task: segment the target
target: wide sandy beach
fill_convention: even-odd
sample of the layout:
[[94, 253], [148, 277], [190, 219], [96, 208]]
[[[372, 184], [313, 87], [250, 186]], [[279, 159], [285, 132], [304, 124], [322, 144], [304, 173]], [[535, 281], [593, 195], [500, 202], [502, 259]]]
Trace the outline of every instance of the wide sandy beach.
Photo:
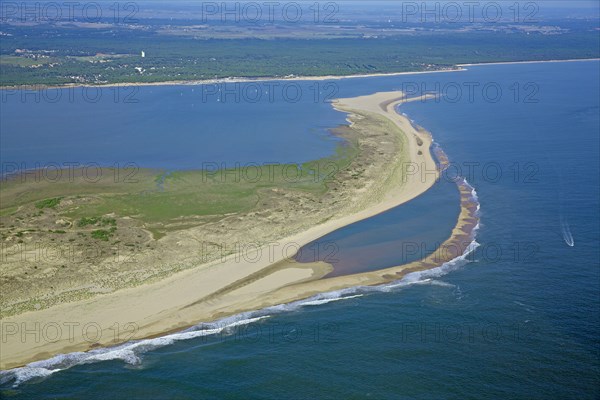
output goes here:
[[[127, 340], [157, 336], [230, 315], [305, 298], [315, 294], [360, 285], [374, 285], [397, 280], [408, 272], [429, 269], [460, 256], [472, 240], [472, 233], [478, 221], [469, 186], [460, 184], [462, 212], [451, 238], [441, 246], [444, 254], [438, 252], [420, 261], [384, 270], [326, 279], [320, 279], [333, 268], [325, 263], [300, 264], [290, 260], [295, 249], [348, 224], [371, 217], [408, 201], [428, 190], [435, 182], [438, 176], [436, 164], [429, 151], [433, 139], [428, 133], [414, 128], [408, 119], [395, 112], [395, 106], [405, 101], [402, 92], [386, 92], [349, 99], [340, 99], [333, 103], [337, 110], [351, 114], [355, 111], [377, 114], [390, 120], [399, 127], [407, 138], [409, 159], [399, 160], [396, 165], [390, 165], [390, 183], [380, 201], [366, 206], [360, 211], [329, 220], [301, 233], [279, 240], [276, 247], [258, 249], [251, 255], [240, 258], [235, 256], [180, 272], [161, 281], [95, 297], [91, 299], [57, 305], [49, 308], [8, 317], [3, 320], [2, 356], [0, 368], [7, 369], [62, 353], [85, 351], [98, 346], [109, 346]], [[128, 323], [136, 328], [133, 336], [116, 333], [116, 327], [125, 327]], [[406, 165], [411, 165], [411, 170], [428, 171], [426, 175], [419, 173], [401, 174]]]

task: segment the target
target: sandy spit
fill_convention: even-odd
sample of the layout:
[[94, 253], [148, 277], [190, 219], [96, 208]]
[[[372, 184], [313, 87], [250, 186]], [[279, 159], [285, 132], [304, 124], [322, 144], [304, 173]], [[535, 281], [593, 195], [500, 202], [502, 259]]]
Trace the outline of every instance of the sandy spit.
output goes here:
[[[161, 281], [91, 298], [5, 318], [2, 322], [3, 341], [0, 368], [5, 369], [21, 366], [30, 362], [49, 358], [57, 354], [88, 350], [100, 346], [109, 346], [128, 340], [152, 337], [242, 312], [309, 297], [314, 294], [358, 285], [375, 285], [399, 279], [408, 272], [432, 268], [455, 254], [446, 255], [439, 260], [430, 258], [406, 265], [374, 272], [324, 279], [320, 279], [331, 271], [331, 265], [324, 263], [301, 264], [291, 260], [280, 251], [275, 252], [257, 249], [255, 257], [232, 257], [177, 273]], [[348, 99], [339, 99], [332, 104], [339, 111], [349, 113], [359, 110], [384, 116], [397, 125], [407, 137], [409, 158], [389, 167], [396, 172], [410, 163], [416, 170], [429, 171], [426, 175], [419, 173], [406, 174], [404, 181], [392, 180], [385, 188], [385, 196], [375, 204], [370, 204], [359, 212], [326, 221], [306, 231], [279, 241], [279, 247], [297, 248], [344, 226], [376, 215], [408, 201], [428, 190], [440, 175], [429, 149], [432, 143], [431, 134], [414, 128], [407, 118], [395, 112], [395, 107], [406, 100], [402, 92], [385, 92]], [[469, 235], [468, 227], [473, 225], [473, 216], [468, 208], [467, 189], [461, 188], [465, 203], [451, 242], [465, 242]], [[134, 336], [115, 334], [116, 323], [121, 327], [134, 323], [136, 327]], [[53, 329], [57, 326], [62, 327], [57, 339]]]

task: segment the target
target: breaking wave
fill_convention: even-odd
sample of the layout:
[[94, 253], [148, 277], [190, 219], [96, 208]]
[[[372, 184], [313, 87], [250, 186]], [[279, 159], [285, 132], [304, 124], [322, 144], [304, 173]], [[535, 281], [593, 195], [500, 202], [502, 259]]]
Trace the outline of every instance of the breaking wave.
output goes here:
[[[233, 328], [259, 322], [274, 315], [298, 310], [306, 306], [317, 306], [339, 301], [358, 298], [372, 292], [390, 292], [414, 285], [433, 285], [445, 287], [455, 286], [436, 279], [458, 269], [470, 262], [469, 257], [480, 245], [475, 239], [479, 226], [479, 221], [474, 227], [471, 233], [472, 241], [461, 255], [435, 268], [427, 270], [409, 273], [399, 280], [389, 283], [376, 286], [357, 286], [330, 292], [321, 293], [303, 300], [272, 306], [259, 310], [241, 313], [210, 323], [201, 323], [177, 333], [167, 335], [156, 338], [132, 341], [112, 347], [95, 349], [85, 352], [77, 352], [58, 355], [49, 359], [30, 363], [25, 366], [8, 370], [0, 370], [0, 385], [4, 385], [12, 382], [12, 386], [16, 387], [27, 381], [46, 378], [57, 372], [79, 365], [111, 360], [120, 360], [131, 365], [139, 365], [142, 361], [141, 357], [144, 353], [159, 348], [170, 345], [176, 342], [205, 336], [234, 333]], [[472, 200], [477, 204], [477, 216], [479, 213], [480, 205], [476, 190], [468, 183], [466, 179], [462, 177], [462, 182], [470, 188]]]
[[468, 256], [480, 245], [474, 240], [461, 256], [445, 263], [439, 267], [424, 271], [410, 273], [399, 280], [391, 283], [377, 286], [358, 286], [340, 290], [318, 294], [306, 299], [269, 307], [259, 310], [242, 313], [210, 323], [201, 323], [180, 332], [156, 338], [133, 341], [116, 346], [66, 354], [61, 354], [46, 360], [33, 362], [23, 367], [8, 370], [0, 371], [0, 384], [6, 384], [12, 382], [12, 386], [16, 387], [25, 382], [32, 380], [45, 378], [57, 372], [79, 365], [111, 360], [120, 360], [131, 365], [137, 365], [141, 363], [141, 356], [146, 352], [181, 341], [206, 336], [233, 332], [233, 328], [258, 322], [277, 314], [299, 310], [306, 306], [316, 306], [344, 300], [348, 300], [361, 297], [368, 293], [377, 292], [389, 292], [412, 285], [434, 285], [447, 287], [454, 286], [436, 279], [469, 262]]

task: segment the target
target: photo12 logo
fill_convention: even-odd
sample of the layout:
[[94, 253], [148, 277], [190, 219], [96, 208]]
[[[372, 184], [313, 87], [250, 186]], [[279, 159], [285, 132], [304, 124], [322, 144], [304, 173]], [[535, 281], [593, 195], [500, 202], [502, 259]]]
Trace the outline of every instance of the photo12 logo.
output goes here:
[[471, 104], [479, 102], [492, 103], [499, 103], [504, 99], [519, 104], [536, 104], [540, 102], [540, 85], [535, 82], [503, 82], [503, 83], [492, 81], [483, 82], [479, 81], [467, 81], [461, 82], [453, 81], [447, 82], [415, 81], [406, 81], [401, 84], [401, 90], [407, 100], [426, 102], [431, 101], [438, 103], [467, 103]]
[[519, 322], [503, 324], [494, 322], [476, 323], [461, 323], [443, 324], [438, 322], [416, 321], [402, 322], [398, 338], [401, 343], [425, 343], [466, 344], [472, 344], [481, 343], [490, 344], [502, 342], [507, 343], [520, 343], [535, 340], [540, 331], [538, 325], [532, 322]]
[[277, 242], [273, 241], [268, 243], [250, 242], [221, 243], [211, 242], [201, 242], [199, 250], [199, 254], [203, 262], [218, 261], [223, 262], [229, 258], [236, 263], [248, 263], [252, 264], [262, 262], [266, 265], [282, 260], [301, 259], [303, 263], [319, 262], [320, 261], [332, 264], [339, 261], [337, 257], [340, 250], [337, 243], [333, 241], [316, 242], [306, 245], [294, 242]]
[[303, 83], [296, 82], [272, 81], [268, 81], [245, 82], [226, 82], [202, 84], [200, 87], [201, 103], [218, 102], [222, 104], [233, 103], [267, 103], [271, 104], [276, 102], [297, 103], [304, 100], [315, 103], [324, 103], [329, 102], [335, 99], [339, 91], [339, 87], [337, 83], [332, 81]]
[[476, 1], [403, 1], [401, 5], [401, 22], [406, 23], [495, 23], [499, 22], [522, 23], [531, 23], [538, 22], [536, 18], [540, 10], [539, 3], [531, 1], [488, 1], [484, 2]]
[[140, 85], [136, 84], [125, 84], [121, 85], [95, 86], [47, 87], [43, 85], [28, 85], [22, 88], [3, 88], [0, 92], [0, 100], [2, 104], [13, 103], [18, 102], [27, 104], [54, 103], [68, 104], [87, 103], [93, 104], [103, 102], [109, 102], [121, 104], [135, 104], [140, 102], [139, 94], [140, 90]]
[[286, 163], [284, 164], [276, 162], [265, 163], [251, 162], [244, 163], [238, 162], [233, 163], [217, 162], [203, 162], [201, 167], [202, 173], [202, 183], [271, 183], [275, 182], [296, 183], [303, 181], [317, 183], [329, 182], [334, 179], [335, 175], [340, 171], [340, 166], [334, 161], [323, 161], [304, 166], [300, 163]]
[[134, 24], [138, 22], [136, 16], [139, 11], [139, 5], [135, 2], [96, 2], [60, 1], [39, 2], [23, 1], [18, 2], [12, 1], [2, 1], [0, 4], [0, 21], [5, 22], [12, 21], [26, 23], [24, 22], [55, 23], [64, 22], [95, 23]]
[[201, 18], [202, 22], [218, 21], [225, 23], [231, 22], [236, 23], [254, 23], [252, 24], [281, 22], [290, 23], [338, 23], [339, 4], [335, 2], [281, 2], [271, 1], [255, 2], [252, 1], [248, 2], [201, 2]]
[[501, 162], [491, 160], [486, 162], [474, 161], [452, 162], [445, 163], [443, 171], [439, 171], [439, 168], [428, 168], [426, 163], [422, 163], [408, 162], [402, 163], [403, 175], [403, 184], [412, 179], [417, 179], [424, 183], [434, 181], [459, 182], [464, 178], [471, 184], [485, 183], [490, 184], [499, 184], [509, 182], [516, 184], [539, 184], [541, 168], [537, 162], [531, 161], [515, 161], [511, 163]]
[[[40, 241], [38, 242], [19, 243], [9, 242], [0, 242], [0, 262], [5, 263], [16, 263], [28, 269], [32, 268], [36, 270], [39, 263], [58, 265], [62, 264], [61, 267], [66, 268], [74, 264], [89, 263], [98, 263], [105, 260], [120, 264], [133, 264], [138, 262], [137, 256], [139, 249], [118, 243], [103, 245], [97, 243], [89, 242], [84, 245], [73, 243], [44, 243]], [[49, 233], [68, 233], [64, 230], [50, 230]], [[23, 235], [17, 234], [17, 239]]]
[[11, 181], [21, 183], [71, 183], [76, 184], [77, 182], [94, 183], [137, 183], [138, 179], [136, 177], [140, 169], [136, 163], [132, 162], [116, 162], [111, 165], [106, 165], [96, 162], [89, 162], [85, 163], [73, 161], [71, 162], [36, 162], [32, 163], [22, 162], [4, 162], [0, 164], [0, 181]]
[[32, 322], [28, 323], [24, 322], [20, 323], [4, 321], [0, 324], [1, 338], [1, 343], [6, 344], [16, 340], [28, 344], [51, 343], [62, 341], [73, 343], [81, 339], [86, 342], [92, 344], [102, 341], [111, 341], [116, 343], [133, 339], [135, 335], [139, 330], [138, 325], [132, 322], [121, 323], [115, 322], [107, 325], [92, 321], [84, 322], [72, 322], [68, 321], [54, 322]]

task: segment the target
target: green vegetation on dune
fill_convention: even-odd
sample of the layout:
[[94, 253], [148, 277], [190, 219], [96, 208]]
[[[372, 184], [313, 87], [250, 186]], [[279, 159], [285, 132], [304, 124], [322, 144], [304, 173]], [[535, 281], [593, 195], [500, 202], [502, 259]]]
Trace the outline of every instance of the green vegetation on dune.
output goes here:
[[46, 178], [42, 170], [33, 173], [25, 174], [2, 180], [0, 194], [1, 210], [29, 203], [36, 202], [36, 207], [42, 210], [50, 205], [58, 206], [62, 204], [55, 199], [63, 199], [70, 196], [92, 196], [108, 193], [132, 193], [146, 189], [152, 186], [158, 170], [148, 169], [124, 169], [118, 170], [109, 167], [101, 169], [97, 176], [87, 177], [82, 170], [72, 170], [54, 171], [60, 176], [57, 180], [54, 176]]
[[49, 208], [55, 208], [60, 202], [62, 198], [60, 197], [56, 197], [58, 198], [51, 198], [36, 202], [35, 204], [36, 208], [40, 209]]
[[164, 224], [188, 217], [209, 217], [249, 211], [255, 208], [261, 200], [261, 191], [282, 188], [321, 194], [325, 193], [327, 180], [334, 178], [336, 172], [349, 163], [354, 151], [353, 146], [344, 146], [345, 150], [340, 150], [334, 159], [309, 162], [299, 166], [293, 164], [273, 165], [212, 171], [180, 171], [172, 173], [163, 179], [161, 185], [148, 185], [147, 189], [133, 193], [108, 194], [100, 196], [97, 200], [75, 210], [69, 214], [74, 217], [82, 215], [102, 215], [113, 213], [123, 216], [131, 216], [151, 224], [156, 223]]
[[[97, 239], [108, 240], [117, 220], [111, 216], [122, 217], [129, 216], [141, 222], [159, 236], [166, 226], [175, 224], [174, 230], [191, 218], [211, 219], [234, 213], [247, 212], [261, 207], [268, 196], [266, 191], [282, 189], [310, 193], [320, 196], [326, 193], [328, 182], [335, 179], [338, 172], [347, 167], [357, 153], [357, 143], [350, 139], [338, 146], [335, 154], [328, 158], [307, 162], [301, 165], [291, 164], [254, 165], [232, 169], [210, 171], [203, 170], [176, 171], [169, 173], [146, 169], [137, 170], [130, 183], [116, 182], [112, 178], [112, 170], [108, 169], [105, 178], [97, 182], [88, 182], [75, 171], [75, 180], [65, 173], [61, 181], [40, 181], [22, 182], [17, 178], [4, 182], [0, 197], [3, 214], [19, 206], [33, 202], [38, 209], [52, 207], [66, 217], [75, 221], [74, 225], [79, 228], [91, 226], [99, 228], [91, 236]], [[58, 193], [63, 196], [54, 198], [47, 197]]]
[[82, 227], [84, 227], [88, 225], [98, 225], [103, 226], [110, 225], [115, 226], [117, 221], [113, 218], [107, 217], [83, 217], [78, 221], [77, 226]]
[[91, 237], [95, 239], [98, 239], [103, 241], [107, 241], [111, 238], [113, 234], [116, 229], [111, 228], [110, 230], [106, 230], [102, 229], [98, 230], [95, 230], [91, 232]]
[[[390, 120], [375, 114], [366, 113], [348, 117], [355, 124], [337, 128], [334, 133], [344, 139], [330, 157], [299, 164], [273, 164], [222, 170], [191, 170], [168, 172], [141, 168], [133, 174], [114, 174], [112, 169], [107, 169], [100, 180], [92, 182], [84, 177], [78, 168], [62, 175], [60, 180], [36, 179], [38, 170], [4, 179], [0, 192], [0, 239], [11, 249], [31, 248], [50, 249], [57, 257], [45, 257], [25, 262], [9, 253], [7, 270], [16, 271], [22, 279], [5, 278], [8, 296], [4, 297], [2, 315], [13, 315], [21, 312], [97, 295], [99, 290], [110, 291], [159, 280], [172, 274], [235, 253], [237, 244], [247, 241], [258, 243], [280, 239], [327, 221], [339, 213], [359, 209], [375, 200], [390, 185], [403, 181], [399, 160], [406, 159], [407, 139]], [[56, 198], [59, 193], [62, 200], [52, 208], [38, 209], [34, 204]], [[34, 303], [20, 301], [24, 297], [37, 299]], [[128, 182], [114, 178], [128, 176]]]

